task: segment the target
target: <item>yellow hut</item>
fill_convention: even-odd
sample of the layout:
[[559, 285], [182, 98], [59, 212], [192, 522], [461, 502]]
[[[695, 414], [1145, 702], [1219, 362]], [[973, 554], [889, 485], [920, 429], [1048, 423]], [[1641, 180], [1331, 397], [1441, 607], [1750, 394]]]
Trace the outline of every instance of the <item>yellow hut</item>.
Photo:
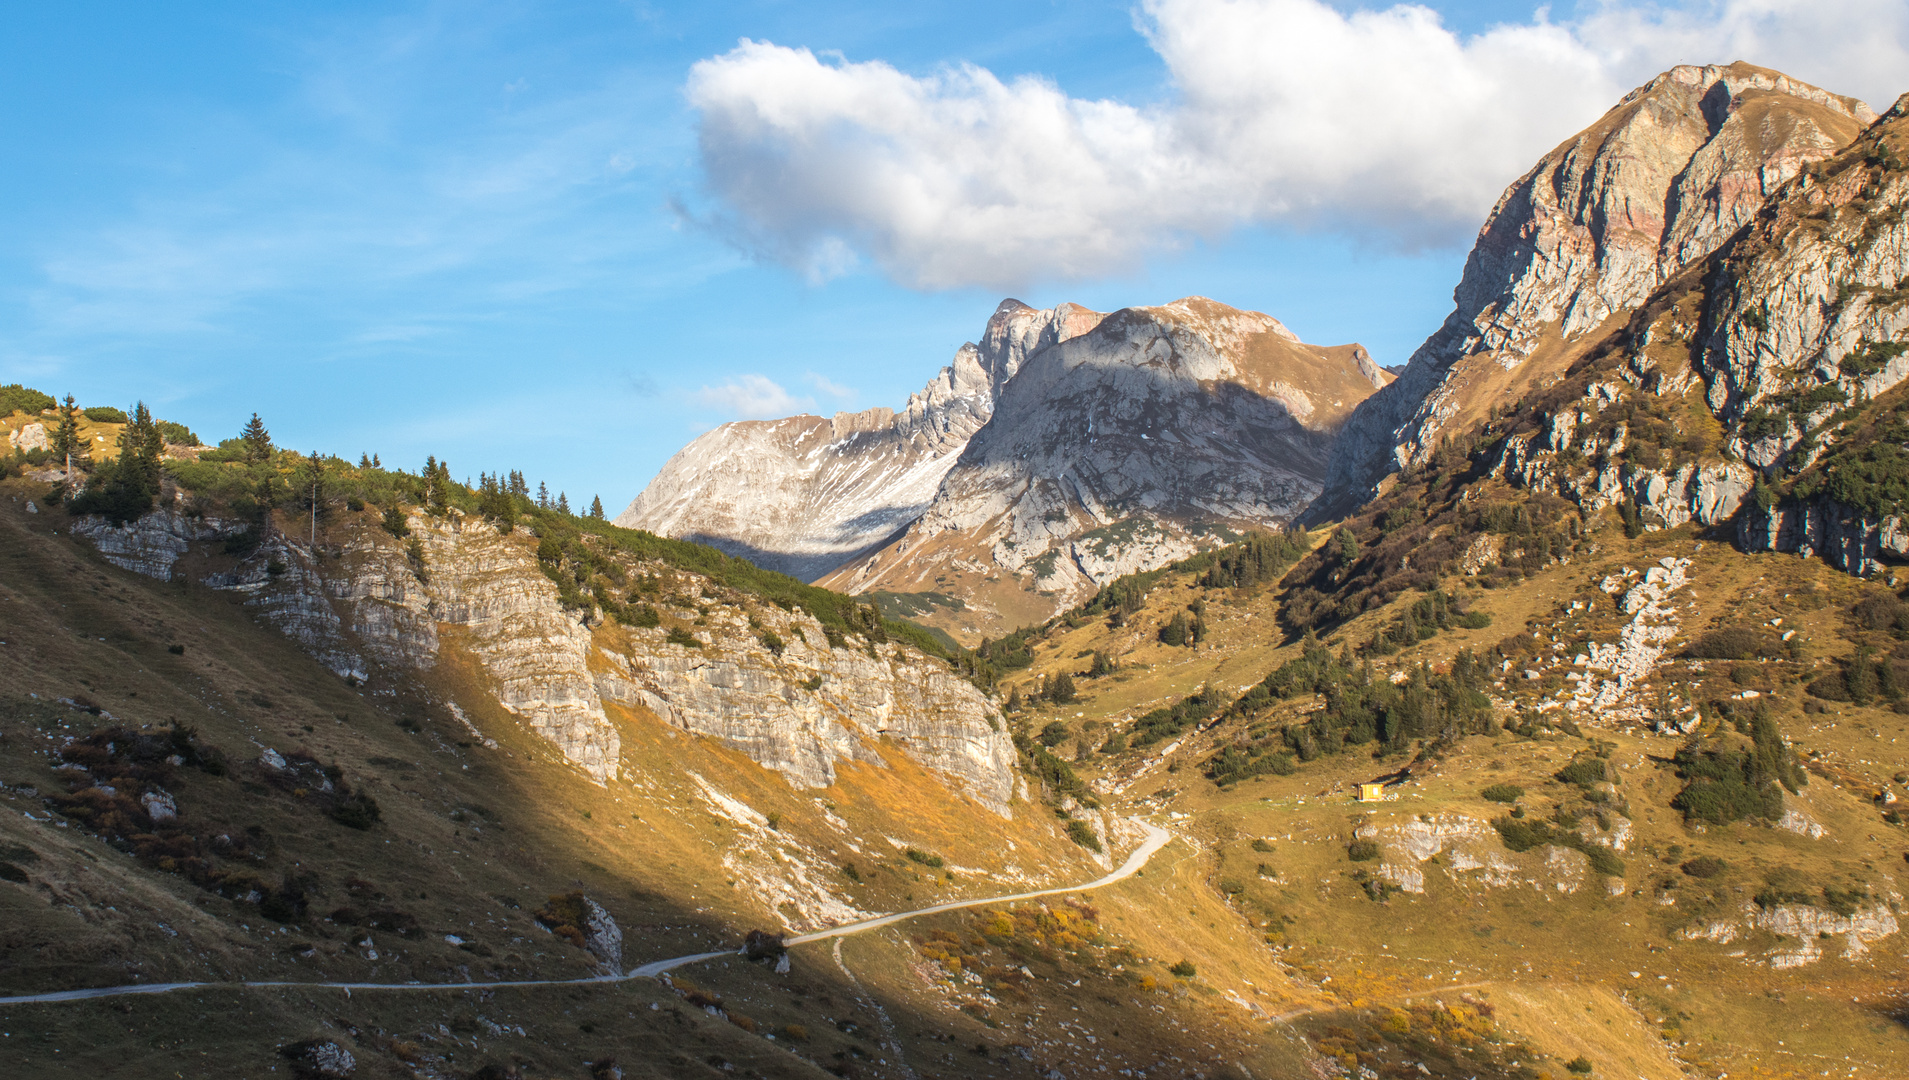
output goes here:
[[1359, 784], [1360, 789], [1358, 798], [1359, 802], [1377, 802], [1386, 800], [1383, 791], [1384, 786], [1382, 782], [1369, 782]]

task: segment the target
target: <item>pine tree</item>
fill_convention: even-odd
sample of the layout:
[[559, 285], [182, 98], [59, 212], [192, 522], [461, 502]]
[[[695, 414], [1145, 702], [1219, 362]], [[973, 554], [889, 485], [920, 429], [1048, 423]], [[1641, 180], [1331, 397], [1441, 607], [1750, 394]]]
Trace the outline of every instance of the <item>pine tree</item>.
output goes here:
[[71, 510], [77, 514], [102, 514], [115, 525], [122, 525], [141, 516], [151, 509], [160, 488], [164, 442], [150, 411], [140, 401], [121, 431], [117, 443], [118, 454], [115, 460], [97, 470], [84, 491], [71, 502]]
[[362, 453], [358, 465], [361, 470], [368, 469], [372, 466], [368, 454]]
[[593, 496], [593, 500], [589, 512], [589, 517], [600, 520], [605, 519], [605, 513], [599, 496]]
[[558, 512], [565, 515], [569, 515], [571, 511], [565, 494], [561, 491], [557, 498], [556, 508]]
[[52, 450], [65, 461], [66, 478], [69, 485], [73, 477], [75, 466], [83, 466], [87, 458], [86, 447], [79, 434], [79, 413], [73, 395], [68, 394], [59, 410], [60, 422], [52, 441]]
[[551, 502], [546, 484], [540, 481], [536, 502], [538, 509], [547, 510], [551, 509]]
[[1171, 646], [1182, 646], [1188, 643], [1189, 625], [1186, 613], [1182, 611], [1176, 613], [1169, 622], [1159, 633], [1159, 640], [1164, 644]]
[[1050, 701], [1057, 704], [1064, 704], [1074, 702], [1077, 697], [1077, 691], [1071, 675], [1064, 671], [1056, 675], [1048, 685], [1047, 696]]
[[239, 437], [244, 442], [244, 456], [247, 463], [259, 463], [268, 460], [272, 454], [273, 448], [270, 436], [256, 411], [242, 429]]
[[382, 469], [381, 462], [378, 455], [374, 452], [371, 459], [371, 466], [375, 469]]
[[516, 470], [512, 470], [509, 475], [509, 493], [515, 497], [529, 499], [529, 494], [526, 481], [523, 472]]

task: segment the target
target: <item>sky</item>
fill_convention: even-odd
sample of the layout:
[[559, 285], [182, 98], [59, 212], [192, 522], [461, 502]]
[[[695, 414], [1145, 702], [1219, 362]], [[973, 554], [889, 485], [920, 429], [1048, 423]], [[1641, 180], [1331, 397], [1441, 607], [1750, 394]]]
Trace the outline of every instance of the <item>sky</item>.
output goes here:
[[901, 405], [980, 330], [1001, 298], [1111, 310], [1197, 294], [1272, 314], [1312, 343], [1363, 342], [1383, 364], [1401, 364], [1447, 314], [1469, 242], [1500, 191], [1548, 150], [1670, 64], [1753, 60], [1886, 109], [1909, 84], [1909, 5], [1896, 0], [1703, 0], [1535, 5], [1492, 1], [1364, 7], [1311, 0], [780, 2], [91, 3], [9, 5], [0, 19], [0, 134], [12, 149], [0, 183], [0, 378], [92, 404], [145, 403], [216, 443], [258, 411], [280, 445], [415, 468], [434, 453], [460, 478], [515, 469], [615, 515], [688, 440], [727, 420]]

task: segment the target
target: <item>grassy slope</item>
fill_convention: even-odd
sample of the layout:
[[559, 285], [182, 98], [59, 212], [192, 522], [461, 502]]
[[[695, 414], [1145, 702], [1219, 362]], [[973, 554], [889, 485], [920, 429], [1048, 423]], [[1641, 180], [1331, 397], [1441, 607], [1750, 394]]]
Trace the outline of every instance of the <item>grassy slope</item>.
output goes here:
[[[17, 992], [139, 981], [255, 979], [454, 982], [467, 979], [588, 975], [587, 957], [534, 925], [528, 914], [550, 893], [580, 887], [608, 907], [625, 929], [628, 962], [704, 950], [775, 920], [733, 885], [720, 858], [735, 847], [736, 826], [714, 816], [687, 776], [694, 771], [763, 813], [778, 812], [786, 834], [825, 845], [828, 805], [871, 843], [853, 854], [865, 882], [841, 887], [859, 907], [877, 911], [1021, 887], [1000, 875], [1013, 864], [1030, 880], [1081, 880], [1098, 873], [1043, 810], [1020, 803], [1011, 822], [942, 792], [942, 782], [894, 752], [886, 769], [851, 763], [833, 788], [803, 793], [730, 749], [674, 730], [646, 713], [615, 709], [631, 783], [595, 788], [486, 698], [480, 671], [447, 631], [442, 663], [426, 682], [350, 688], [253, 618], [236, 596], [125, 574], [67, 536], [58, 513], [25, 514], [24, 498], [38, 488], [16, 480], [0, 491], [0, 686], [0, 810], [0, 849], [30, 880], [0, 883], [0, 991]], [[960, 1074], [986, 1057], [988, 1075], [1030, 1075], [1066, 1061], [1031, 1043], [1018, 1015], [1067, 1015], [1079, 972], [1032, 957], [1029, 997], [985, 1022], [956, 1011], [929, 989], [904, 933], [848, 943], [858, 989], [817, 945], [805, 947], [787, 979], [735, 960], [688, 970], [678, 982], [720, 998], [757, 1033], [707, 1015], [661, 985], [403, 993], [218, 989], [162, 996], [0, 1009], [0, 1070], [19, 1075], [253, 1075], [268, 1072], [275, 1047], [304, 1038], [338, 1038], [360, 1061], [359, 1076], [461, 1075], [483, 1062], [515, 1063], [534, 1075], [582, 1075], [578, 1061], [615, 1055], [633, 1075], [718, 1075], [721, 1062], [746, 1075], [818, 1075], [813, 1063], [884, 1077], [880, 1002], [919, 1076], [958, 1043]], [[257, 872], [270, 882], [291, 871], [313, 876], [311, 915], [287, 927], [48, 820], [39, 795], [63, 790], [52, 769], [60, 741], [108, 721], [55, 701], [81, 694], [127, 725], [192, 724], [237, 765], [226, 778], [182, 769], [166, 782], [191, 828], [205, 835], [256, 828]], [[345, 828], [262, 780], [258, 746], [311, 753], [377, 799], [385, 821], [365, 833]], [[1160, 987], [1123, 1022], [1138, 1056], [1193, 1052], [1164, 968], [1180, 951], [1161, 941]], [[373, 931], [374, 962], [359, 930], [325, 919], [338, 906], [395, 907], [418, 920], [415, 936]], [[956, 872], [954, 881], [903, 859], [883, 835], [939, 852]], [[452, 699], [500, 746], [486, 751], [443, 712]], [[1179, 880], [1173, 902], [1226, 911], [1196, 879]], [[1145, 929], [1155, 902], [1141, 894], [1115, 924]], [[486, 1022], [525, 1029], [525, 1037], [493, 1035]], [[1229, 1038], [1249, 1034], [1237, 1018], [1222, 1017]]]
[[[1890, 986], [1904, 975], [1902, 937], [1885, 938], [1859, 963], [1840, 959], [1841, 941], [1824, 942], [1826, 959], [1793, 973], [1756, 967], [1729, 953], [1781, 944], [1768, 934], [1727, 946], [1677, 940], [1671, 935], [1706, 910], [1730, 918], [1774, 868], [1791, 867], [1815, 883], [1858, 882], [1880, 897], [1895, 896], [1909, 835], [1882, 822], [1870, 798], [1909, 765], [1909, 721], [1887, 708], [1829, 704], [1821, 715], [1804, 715], [1801, 687], [1855, 647], [1846, 612], [1867, 586], [1813, 560], [1746, 555], [1680, 530], [1627, 542], [1613, 525], [1593, 535], [1599, 549], [1505, 589], [1459, 588], [1495, 620], [1489, 629], [1450, 631], [1384, 661], [1388, 666], [1445, 661], [1461, 647], [1483, 650], [1528, 625], [1560, 638], [1567, 658], [1581, 640], [1613, 641], [1624, 619], [1595, 584], [1609, 572], [1700, 552], [1691, 585], [1676, 595], [1686, 636], [1719, 625], [1782, 620], [1807, 642], [1802, 662], [1762, 661], [1746, 681], [1774, 705], [1785, 734], [1812, 763], [1812, 783], [1790, 801], [1827, 827], [1827, 838], [1813, 840], [1749, 823], [1693, 830], [1669, 804], [1682, 785], [1668, 761], [1680, 740], [1586, 727], [1587, 735], [1616, 742], [1621, 791], [1637, 816], [1622, 898], [1591, 887], [1569, 896], [1474, 886], [1426, 864], [1427, 894], [1373, 903], [1353, 884], [1345, 847], [1354, 827], [1453, 813], [1488, 819], [1505, 810], [1476, 795], [1488, 783], [1519, 783], [1538, 817], [1568, 789], [1549, 776], [1589, 744], [1568, 735], [1472, 737], [1408, 785], [1401, 800], [1367, 809], [1346, 798], [1355, 785], [1405, 764], [1348, 752], [1222, 791], [1199, 774], [1199, 763], [1239, 733], [1237, 720], [1189, 739], [1172, 754], [1089, 755], [1074, 768], [1125, 791], [1119, 801], [1188, 815], [1182, 825], [1208, 844], [1200, 870], [1210, 894], [1225, 880], [1243, 883], [1235, 918], [1281, 934], [1276, 950], [1286, 971], [1334, 1003], [1295, 1022], [1322, 1039], [1330, 1026], [1375, 1028], [1408, 996], [1456, 986], [1498, 1006], [1498, 1024], [1557, 1065], [1583, 1053], [1612, 1075], [1677, 1076], [1673, 1056], [1712, 1075], [1754, 1063], [1812, 1073], [1858, 1046], [1863, 1065], [1880, 1075], [1909, 1069], [1909, 1042], [1894, 1019]], [[1080, 681], [1080, 703], [1032, 708], [1017, 721], [1033, 732], [1059, 717], [1098, 746], [1107, 728], [1214, 680], [1234, 693], [1298, 651], [1274, 632], [1275, 591], [1207, 595], [1210, 638], [1199, 650], [1161, 646], [1151, 634], [1197, 593], [1184, 575], [1152, 592], [1144, 612], [1116, 631], [1100, 619], [1054, 633], [1037, 647], [1033, 674], [1083, 670], [1093, 649], [1108, 649], [1128, 666], [1114, 677]], [[1691, 701], [1726, 697], [1740, 689], [1728, 663], [1671, 661], [1658, 682]], [[1328, 641], [1362, 641], [1417, 593], [1339, 627]], [[1700, 853], [1721, 856], [1730, 869], [1707, 883], [1688, 878], [1676, 866]], [[1514, 677], [1497, 692], [1522, 701], [1563, 687], [1561, 674], [1531, 683]], [[1242, 961], [1252, 944], [1238, 932], [1224, 948], [1199, 950], [1223, 965]], [[1270, 715], [1295, 719], [1311, 704], [1288, 701]], [[1272, 841], [1271, 854], [1251, 849], [1255, 836]], [[1655, 902], [1667, 882], [1678, 904]], [[1057, 749], [1072, 761], [1078, 742]]]

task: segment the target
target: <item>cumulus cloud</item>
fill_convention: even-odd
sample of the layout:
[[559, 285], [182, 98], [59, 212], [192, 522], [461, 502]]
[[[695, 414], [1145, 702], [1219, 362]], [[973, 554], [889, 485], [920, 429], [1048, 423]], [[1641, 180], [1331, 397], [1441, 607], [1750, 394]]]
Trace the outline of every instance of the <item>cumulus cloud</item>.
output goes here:
[[760, 374], [746, 374], [730, 378], [718, 386], [704, 386], [693, 394], [694, 402], [706, 408], [719, 411], [739, 419], [764, 419], [781, 417], [813, 409], [813, 399], [794, 396], [776, 382]]
[[748, 40], [692, 67], [685, 91], [699, 115], [700, 158], [724, 228], [756, 252], [822, 281], [868, 260], [900, 283], [923, 289], [978, 286], [1009, 290], [1034, 281], [1097, 278], [1132, 269], [1151, 252], [1252, 222], [1336, 229], [1403, 246], [1460, 241], [1475, 229], [1499, 192], [1544, 152], [1614, 104], [1624, 92], [1673, 64], [1747, 59], [1886, 105], [1909, 74], [1909, 6], [1890, 0], [1691, 0], [1680, 7], [1605, 3], [1575, 23], [1552, 23], [1543, 15], [1467, 37], [1453, 32], [1426, 6], [1344, 13], [1316, 0], [1143, 0], [1136, 22], [1171, 76], [1173, 96], [1153, 106], [1074, 98], [1050, 81], [960, 65], [917, 77], [879, 61], [826, 60], [805, 49]]

